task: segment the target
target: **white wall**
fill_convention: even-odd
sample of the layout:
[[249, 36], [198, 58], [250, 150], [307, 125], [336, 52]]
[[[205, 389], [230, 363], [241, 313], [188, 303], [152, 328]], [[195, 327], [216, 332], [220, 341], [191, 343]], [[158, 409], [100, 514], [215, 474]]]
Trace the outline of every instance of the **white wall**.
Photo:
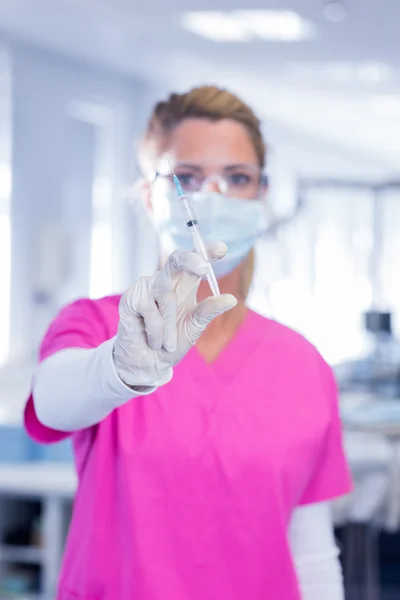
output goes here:
[[[93, 176], [100, 177], [107, 182], [104, 201], [113, 240], [110, 268], [112, 272], [112, 289], [119, 290], [136, 278], [137, 232], [129, 205], [123, 200], [122, 190], [133, 177], [133, 141], [142, 129], [150, 98], [156, 92], [148, 82], [119, 77], [22, 44], [13, 44], [11, 48], [12, 80], [12, 166], [13, 188], [11, 207], [12, 231], [11, 356], [22, 356], [34, 348], [52, 314], [68, 299], [88, 294], [93, 213]], [[43, 274], [54, 270], [55, 275], [61, 274], [56, 262], [48, 262], [45, 269], [40, 268], [39, 251], [46, 232], [50, 250], [47, 254], [52, 260], [58, 249], [51, 238], [67, 239], [68, 262], [65, 281], [48, 295]]]

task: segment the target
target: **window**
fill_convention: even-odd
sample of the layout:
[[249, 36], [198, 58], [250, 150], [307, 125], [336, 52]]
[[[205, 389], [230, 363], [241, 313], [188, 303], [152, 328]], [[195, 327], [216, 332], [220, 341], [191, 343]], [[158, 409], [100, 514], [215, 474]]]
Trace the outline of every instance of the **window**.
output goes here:
[[12, 178], [10, 165], [11, 151], [11, 77], [8, 53], [0, 46], [0, 367], [7, 361], [9, 355], [10, 337], [10, 306], [11, 284], [11, 220], [10, 211]]
[[373, 243], [373, 193], [367, 187], [359, 189], [334, 189], [327, 187], [318, 189], [310, 189], [305, 198], [305, 209], [293, 222], [285, 227], [274, 240], [260, 242], [254, 288], [251, 303], [258, 311], [275, 318], [302, 333], [315, 344], [328, 361], [335, 363], [357, 356], [364, 351], [366, 342], [361, 314], [370, 307], [372, 302], [372, 285], [370, 268]]

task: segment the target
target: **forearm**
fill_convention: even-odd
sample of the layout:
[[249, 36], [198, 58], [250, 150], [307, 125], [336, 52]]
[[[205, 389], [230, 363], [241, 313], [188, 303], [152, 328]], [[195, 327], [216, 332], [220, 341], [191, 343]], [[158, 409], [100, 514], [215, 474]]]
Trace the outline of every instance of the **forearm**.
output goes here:
[[344, 600], [344, 593], [342, 572], [340, 563], [337, 552], [336, 554], [316, 556], [308, 562], [299, 561], [295, 563], [301, 594], [302, 600], [340, 600]]
[[339, 558], [339, 552], [335, 542], [330, 507], [327, 502], [313, 505], [296, 508], [289, 530], [289, 538], [293, 559], [297, 574], [302, 600], [344, 600], [343, 578]]
[[[91, 349], [72, 348], [60, 351], [45, 360], [39, 365], [35, 374], [33, 388], [33, 399], [36, 413], [38, 418], [45, 426], [62, 431], [73, 431], [86, 428], [100, 422], [116, 408], [122, 405], [134, 397], [143, 394], [144, 390], [134, 390], [123, 383], [116, 374], [112, 360], [113, 338], [95, 348]], [[148, 388], [145, 393], [150, 393], [155, 388]]]

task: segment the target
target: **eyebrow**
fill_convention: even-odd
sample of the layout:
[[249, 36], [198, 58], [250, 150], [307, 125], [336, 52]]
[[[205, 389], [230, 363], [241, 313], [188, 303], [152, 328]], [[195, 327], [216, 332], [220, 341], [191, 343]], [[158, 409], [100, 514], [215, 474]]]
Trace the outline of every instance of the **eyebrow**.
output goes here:
[[[240, 168], [256, 167], [257, 166], [252, 164], [246, 163], [234, 163], [234, 164], [223, 166], [223, 171], [231, 171]], [[180, 163], [178, 162], [175, 166], [175, 168], [186, 168], [194, 170], [199, 172], [203, 171], [203, 167], [199, 165], [191, 163]], [[221, 166], [223, 165], [215, 165], [217, 166]]]
[[180, 168], [184, 168], [191, 169], [197, 171], [201, 171], [204, 169], [200, 166], [195, 164], [189, 163], [178, 162], [174, 167], [175, 169]]
[[229, 171], [234, 170], [240, 168], [249, 168], [247, 167], [255, 168], [253, 167], [257, 168], [256, 165], [255, 165], [248, 163], [234, 163], [236, 164], [229, 165], [225, 167], [224, 168], [225, 171]]

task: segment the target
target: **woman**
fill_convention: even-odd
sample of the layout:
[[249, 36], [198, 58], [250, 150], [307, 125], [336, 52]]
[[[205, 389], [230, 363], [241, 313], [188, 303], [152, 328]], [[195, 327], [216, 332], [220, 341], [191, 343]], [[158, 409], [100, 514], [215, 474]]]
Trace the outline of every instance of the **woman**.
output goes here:
[[[25, 411], [26, 428], [35, 441], [52, 443], [72, 435], [79, 483], [60, 581], [58, 600], [300, 600], [342, 600], [343, 590], [328, 501], [349, 491], [350, 483], [342, 448], [336, 389], [331, 371], [315, 349], [298, 334], [245, 308], [245, 300], [251, 279], [254, 242], [263, 225], [266, 182], [263, 173], [265, 150], [259, 122], [249, 107], [228, 92], [212, 87], [203, 87], [172, 97], [156, 106], [141, 147], [140, 158], [146, 180], [142, 191], [161, 236], [162, 248], [179, 247], [153, 277], [140, 279], [121, 296], [77, 301], [63, 309], [51, 325], [43, 341], [33, 389]], [[209, 247], [222, 294], [211, 298], [204, 277], [208, 265], [191, 250], [170, 178], [164, 164], [170, 160], [185, 189], [191, 193], [205, 237], [210, 240], [226, 239], [230, 249], [218, 242]]]

